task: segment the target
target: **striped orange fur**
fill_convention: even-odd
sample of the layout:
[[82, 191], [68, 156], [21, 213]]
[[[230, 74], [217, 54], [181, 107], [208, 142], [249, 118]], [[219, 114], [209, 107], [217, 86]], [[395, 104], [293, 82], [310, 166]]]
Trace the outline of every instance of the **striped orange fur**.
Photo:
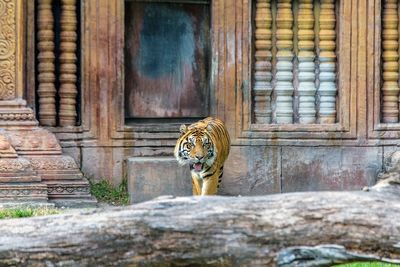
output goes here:
[[227, 130], [223, 122], [216, 118], [209, 117], [188, 126], [181, 125], [181, 135], [176, 144], [174, 154], [180, 165], [189, 164], [191, 172], [193, 188], [193, 195], [213, 195], [217, 193], [223, 173], [223, 165], [228, 156], [230, 149], [230, 138]]

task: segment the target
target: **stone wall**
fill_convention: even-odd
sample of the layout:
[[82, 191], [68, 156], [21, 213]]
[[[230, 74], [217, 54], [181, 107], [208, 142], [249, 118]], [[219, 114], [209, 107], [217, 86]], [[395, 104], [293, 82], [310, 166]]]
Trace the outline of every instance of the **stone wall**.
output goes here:
[[[397, 148], [400, 142], [398, 117], [398, 95], [398, 85], [393, 79], [398, 76], [398, 64], [389, 64], [398, 57], [398, 28], [390, 28], [399, 21], [396, 1], [354, 0], [289, 1], [285, 0], [220, 0], [216, 1], [200, 1], [209, 4], [212, 19], [210, 23], [210, 114], [224, 120], [232, 139], [232, 152], [227, 160], [221, 194], [232, 195], [249, 195], [312, 190], [356, 190], [374, 183], [385, 157]], [[79, 163], [84, 174], [93, 179], [107, 178], [117, 184], [125, 177], [141, 172], [140, 168], [128, 169], [130, 159], [140, 157], [171, 157], [181, 121], [125, 120], [124, 62], [124, 21], [125, 1], [111, 0], [90, 0], [82, 2], [79, 20], [82, 27], [80, 43], [81, 49], [80, 67], [81, 83], [76, 89], [80, 92], [79, 114], [80, 121], [73, 126], [48, 127], [60, 140], [64, 152], [72, 156]], [[26, 99], [32, 108], [36, 108], [35, 83], [36, 76], [34, 68], [26, 68]], [[34, 7], [29, 0], [26, 4], [27, 36], [34, 30]], [[28, 66], [34, 66], [35, 42], [28, 38], [26, 50]], [[277, 85], [290, 86], [289, 98], [285, 98], [287, 92]], [[291, 63], [282, 53], [294, 60], [293, 68], [286, 70]], [[276, 119], [281, 116], [287, 117], [294, 119], [284, 122]], [[313, 34], [309, 35], [311, 20], [315, 23]], [[329, 113], [327, 122], [323, 117], [325, 111]], [[316, 63], [310, 72], [312, 58]], [[276, 41], [288, 41], [285, 45]], [[333, 89], [325, 93], [324, 88]], [[393, 36], [387, 33], [393, 29]], [[330, 85], [322, 88], [324, 82]], [[74, 2], [66, 1], [67, 6]]]

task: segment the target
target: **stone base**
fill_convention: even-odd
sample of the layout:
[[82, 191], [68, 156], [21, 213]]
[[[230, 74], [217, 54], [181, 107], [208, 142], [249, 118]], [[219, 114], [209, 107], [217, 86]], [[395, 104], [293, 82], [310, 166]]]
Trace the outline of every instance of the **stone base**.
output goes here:
[[84, 206], [92, 206], [96, 203], [95, 199], [91, 197], [90, 192], [89, 184], [75, 162], [71, 157], [62, 154], [61, 148], [54, 134], [45, 129], [36, 126], [30, 127], [26, 126], [30, 123], [25, 124], [21, 123], [21, 129], [13, 127], [9, 129], [4, 126], [4, 129], [0, 129], [0, 202], [20, 201], [45, 202], [50, 201], [54, 203], [61, 203], [60, 206], [71, 207], [76, 207], [80, 204]]
[[175, 158], [171, 157], [159, 158], [161, 157], [132, 157], [127, 160], [128, 192], [129, 191], [131, 203], [135, 203], [145, 201], [163, 195], [186, 196], [192, 195], [192, 187], [191, 176], [189, 166], [180, 166], [177, 162]]
[[81, 179], [83, 180], [65, 181], [55, 180], [51, 180], [45, 181], [48, 187], [48, 193], [49, 199], [63, 198], [68, 199], [74, 198], [77, 199], [84, 199], [91, 198], [90, 191], [89, 182], [85, 179]]
[[6, 209], [13, 208], [11, 209], [24, 208], [54, 208], [55, 206], [55, 204], [53, 203], [37, 201], [33, 201], [31, 200], [29, 201], [16, 201], [4, 202], [0, 202], [0, 209]]
[[65, 199], [67, 198], [59, 199], [50, 199], [50, 203], [56, 206], [57, 207], [76, 208], [93, 208], [97, 207], [98, 203], [96, 199], [92, 197], [91, 198], [85, 199]]
[[[21, 201], [26, 202], [30, 201], [46, 203], [48, 199], [47, 185], [41, 181], [41, 177], [32, 169], [32, 166], [29, 160], [23, 157], [18, 157], [14, 150], [10, 148], [11, 146], [4, 137], [1, 142], [1, 147], [6, 149], [7, 153], [1, 153], [5, 150], [0, 151], [0, 202], [9, 202], [13, 201], [17, 202]], [[14, 151], [14, 153], [10, 153], [10, 151]]]
[[[23, 97], [24, 85], [23, 81], [25, 77], [24, 72], [23, 48], [22, 41], [24, 33], [16, 26], [22, 23], [23, 10], [22, 6], [24, 1], [0, 1], [3, 13], [0, 28], [2, 29], [1, 68], [2, 73], [0, 91], [0, 201], [47, 201], [49, 193], [47, 191], [47, 181], [41, 176], [53, 171], [62, 175], [56, 176], [56, 181], [73, 180], [72, 185], [79, 184], [82, 175], [75, 164], [70, 164], [71, 160], [63, 156], [61, 148], [57, 139], [53, 133], [39, 126], [32, 109], [28, 107]], [[89, 193], [85, 193], [84, 198], [80, 192], [76, 195], [76, 199], [86, 199]], [[64, 161], [68, 163], [69, 167], [63, 168]], [[3, 47], [4, 38], [6, 38], [7, 47]], [[74, 195], [74, 191], [68, 195]]]
[[46, 184], [38, 183], [0, 183], [0, 202], [21, 201], [47, 202], [48, 199], [47, 188]]
[[90, 194], [90, 189], [89, 182], [83, 176], [75, 162], [71, 157], [63, 155], [49, 155], [47, 156], [32, 156], [28, 157], [33, 167], [41, 178], [43, 182], [47, 184], [48, 188], [48, 196], [49, 200], [55, 203], [57, 202], [64, 203], [62, 206], [70, 207], [71, 205], [75, 207], [80, 200], [83, 205], [87, 206], [89, 202], [91, 206], [94, 200]]

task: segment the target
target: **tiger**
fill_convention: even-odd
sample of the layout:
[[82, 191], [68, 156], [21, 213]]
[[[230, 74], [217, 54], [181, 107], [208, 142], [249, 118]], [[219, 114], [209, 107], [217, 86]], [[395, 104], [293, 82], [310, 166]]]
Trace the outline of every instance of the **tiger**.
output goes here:
[[183, 124], [180, 128], [181, 135], [177, 141], [174, 151], [174, 156], [181, 165], [189, 164], [191, 174], [193, 189], [192, 188], [193, 195], [213, 195], [217, 194], [223, 173], [223, 165], [229, 154], [230, 148], [230, 137], [225, 125], [219, 118], [208, 117], [188, 126]]

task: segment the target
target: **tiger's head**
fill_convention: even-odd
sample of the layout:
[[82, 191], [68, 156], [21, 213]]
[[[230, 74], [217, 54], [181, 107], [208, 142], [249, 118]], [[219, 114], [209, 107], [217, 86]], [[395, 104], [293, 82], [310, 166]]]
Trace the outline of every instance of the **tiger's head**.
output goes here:
[[196, 172], [200, 173], [207, 170], [213, 164], [216, 159], [217, 153], [214, 143], [211, 136], [206, 127], [202, 128], [194, 127], [187, 127], [185, 124], [180, 127], [181, 136], [178, 140], [174, 150], [174, 154], [178, 162], [182, 165], [189, 164], [190, 170]]

